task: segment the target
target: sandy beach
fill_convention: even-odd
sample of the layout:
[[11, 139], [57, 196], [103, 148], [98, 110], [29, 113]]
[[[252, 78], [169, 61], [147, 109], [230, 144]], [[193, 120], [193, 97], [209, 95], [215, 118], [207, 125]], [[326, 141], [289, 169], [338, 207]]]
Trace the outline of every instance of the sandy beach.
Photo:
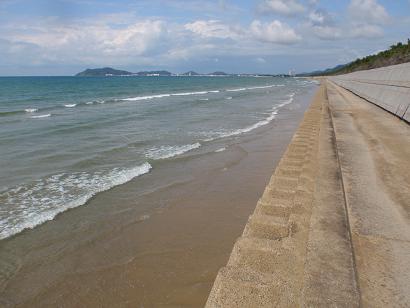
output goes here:
[[295, 99], [294, 103], [282, 108], [273, 122], [248, 134], [238, 137], [235, 142], [224, 151], [164, 163], [158, 168], [137, 181], [132, 181], [96, 196], [85, 206], [65, 212], [52, 221], [0, 242], [0, 257], [7, 265], [1, 284], [1, 303], [5, 306], [32, 307], [57, 306], [71, 307], [86, 306], [103, 306], [173, 307], [180, 306], [195, 307], [204, 305], [219, 268], [226, 263], [236, 238], [240, 235], [246, 222], [301, 119], [311, 99], [310, 95]]

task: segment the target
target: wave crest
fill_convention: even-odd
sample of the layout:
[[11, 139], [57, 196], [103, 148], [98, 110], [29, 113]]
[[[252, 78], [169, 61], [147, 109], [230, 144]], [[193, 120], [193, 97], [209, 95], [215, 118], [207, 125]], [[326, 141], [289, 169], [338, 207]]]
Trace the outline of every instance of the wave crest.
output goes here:
[[[2, 211], [0, 211], [0, 239], [6, 238], [22, 231], [26, 229], [30, 229], [45, 222], [53, 219], [56, 215], [69, 209], [77, 207], [86, 203], [91, 197], [100, 192], [108, 190], [116, 186], [126, 183], [134, 178], [147, 173], [151, 170], [152, 166], [147, 162], [143, 164], [129, 169], [123, 168], [115, 168], [110, 171], [102, 171], [91, 174], [83, 172], [68, 174], [64, 173], [53, 175], [26, 185], [16, 187], [5, 192], [0, 193], [0, 199], [2, 202]], [[12, 213], [7, 210], [12, 208]]]
[[178, 146], [172, 146], [166, 145], [149, 149], [146, 153], [146, 157], [157, 160], [160, 159], [166, 159], [174, 157], [185, 153], [198, 148], [202, 145], [199, 143], [195, 143], [193, 144], [189, 144]]

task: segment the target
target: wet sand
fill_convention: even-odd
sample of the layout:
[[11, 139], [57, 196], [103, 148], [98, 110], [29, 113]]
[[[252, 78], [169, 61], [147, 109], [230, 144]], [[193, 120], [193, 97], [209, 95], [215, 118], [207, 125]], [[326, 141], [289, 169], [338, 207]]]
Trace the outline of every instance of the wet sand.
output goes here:
[[204, 305], [219, 268], [226, 264], [236, 238], [241, 234], [248, 217], [253, 211], [276, 165], [286, 148], [311, 100], [311, 96], [306, 96], [281, 109], [277, 117], [271, 124], [234, 139], [226, 151], [167, 161], [159, 164], [150, 174], [98, 195], [85, 206], [65, 212], [52, 221], [41, 226], [0, 242], [0, 303], [4, 306], [38, 307], [51, 306], [74, 307], [88, 306], [145, 307], [196, 307]]

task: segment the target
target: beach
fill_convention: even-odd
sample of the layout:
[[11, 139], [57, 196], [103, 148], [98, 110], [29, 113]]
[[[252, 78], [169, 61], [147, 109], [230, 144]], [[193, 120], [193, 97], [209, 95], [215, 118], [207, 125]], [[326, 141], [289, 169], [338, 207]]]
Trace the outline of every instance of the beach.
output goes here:
[[293, 102], [280, 108], [274, 120], [249, 132], [233, 137], [227, 146], [226, 141], [214, 145], [215, 150], [205, 155], [200, 153], [185, 157], [158, 162], [149, 173], [94, 196], [86, 204], [56, 216], [53, 220], [0, 242], [0, 257], [4, 274], [1, 281], [1, 299], [4, 306], [37, 307], [49, 305], [73, 306], [142, 306], [147, 307], [204, 306], [219, 268], [226, 263], [236, 238], [241, 234], [244, 226], [280, 158], [298, 125], [311, 99], [315, 86], [304, 95], [295, 97]]

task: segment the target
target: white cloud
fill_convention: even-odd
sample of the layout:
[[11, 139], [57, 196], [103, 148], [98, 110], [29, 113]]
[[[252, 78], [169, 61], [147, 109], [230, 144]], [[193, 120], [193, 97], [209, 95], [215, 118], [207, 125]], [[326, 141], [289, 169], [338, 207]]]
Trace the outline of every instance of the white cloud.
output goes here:
[[336, 40], [344, 37], [342, 35], [342, 30], [338, 28], [333, 26], [321, 25], [316, 25], [312, 27], [312, 28], [316, 36], [324, 40]]
[[277, 14], [289, 16], [294, 15], [301, 13], [305, 11], [305, 7], [296, 0], [264, 0], [259, 6], [259, 11], [263, 13], [275, 13]]
[[318, 5], [319, 4], [319, 0], [309, 0], [308, 3], [309, 5], [314, 6]]
[[309, 19], [312, 23], [317, 24], [323, 24], [325, 20], [325, 19], [324, 15], [320, 12], [316, 11], [314, 11], [309, 14]]
[[362, 24], [358, 24], [360, 25], [352, 26], [352, 27], [350, 35], [354, 38], [378, 38], [383, 37], [384, 32], [382, 28], [376, 25]]
[[257, 20], [256, 20], [251, 23], [250, 28], [250, 32], [253, 37], [260, 41], [281, 44], [291, 44], [297, 42], [301, 39], [295, 32], [294, 30], [287, 25], [277, 20], [270, 23], [263, 23]]
[[[35, 47], [37, 57], [37, 61], [49, 62], [76, 63], [89, 63], [100, 62], [106, 59], [118, 58], [119, 61], [121, 57], [128, 58], [156, 54], [158, 49], [164, 47], [164, 43], [167, 39], [168, 35], [167, 29], [163, 21], [159, 20], [148, 20], [134, 22], [126, 25], [118, 24], [114, 26], [109, 23], [105, 23], [100, 20], [93, 22], [84, 22], [72, 24], [61, 24], [48, 20], [35, 22], [30, 24], [14, 24], [8, 26], [7, 36], [3, 38], [8, 41], [8, 45], [14, 48], [29, 45]], [[25, 46], [25, 53], [28, 54], [27, 49]]]
[[231, 38], [233, 39], [238, 37], [240, 30], [231, 28], [230, 26], [223, 23], [217, 20], [199, 20], [191, 23], [185, 24], [184, 28], [194, 33], [204, 37], [215, 38], [219, 38], [224, 39]]
[[382, 37], [384, 32], [380, 25], [384, 24], [389, 20], [389, 16], [383, 6], [377, 3], [377, 0], [351, 0], [348, 9], [348, 15], [343, 23], [336, 23], [333, 19], [334, 16], [325, 10], [321, 9], [315, 9], [309, 13], [307, 25], [311, 30], [314, 35], [320, 39], [325, 40], [356, 39], [360, 39], [362, 38], [369, 39], [378, 38]]
[[260, 64], [264, 64], [268, 62], [263, 58], [262, 57], [258, 57], [254, 59], [255, 62]]
[[390, 17], [384, 7], [377, 2], [377, 0], [352, 0], [349, 6], [349, 13], [352, 18], [357, 21], [361, 21], [362, 23], [371, 24], [384, 24], [388, 22]]
[[309, 21], [312, 25], [332, 25], [334, 22], [332, 16], [325, 10], [321, 9], [317, 9], [315, 10], [310, 12], [308, 17]]
[[339, 39], [343, 37], [342, 33], [343, 31], [336, 26], [331, 15], [325, 10], [321, 9], [317, 9], [310, 12], [308, 17], [309, 21], [308, 20], [308, 25], [312, 30], [315, 35], [319, 38], [325, 40], [334, 40]]
[[213, 20], [203, 21], [205, 20], [199, 20], [185, 25], [184, 28], [202, 37], [206, 38], [229, 39], [238, 41], [241, 40], [255, 40], [266, 43], [289, 44], [294, 43], [300, 40], [300, 37], [296, 34], [294, 30], [287, 25], [276, 20], [270, 23], [263, 23], [257, 20], [253, 21], [248, 28], [240, 27], [232, 27], [219, 21]]

